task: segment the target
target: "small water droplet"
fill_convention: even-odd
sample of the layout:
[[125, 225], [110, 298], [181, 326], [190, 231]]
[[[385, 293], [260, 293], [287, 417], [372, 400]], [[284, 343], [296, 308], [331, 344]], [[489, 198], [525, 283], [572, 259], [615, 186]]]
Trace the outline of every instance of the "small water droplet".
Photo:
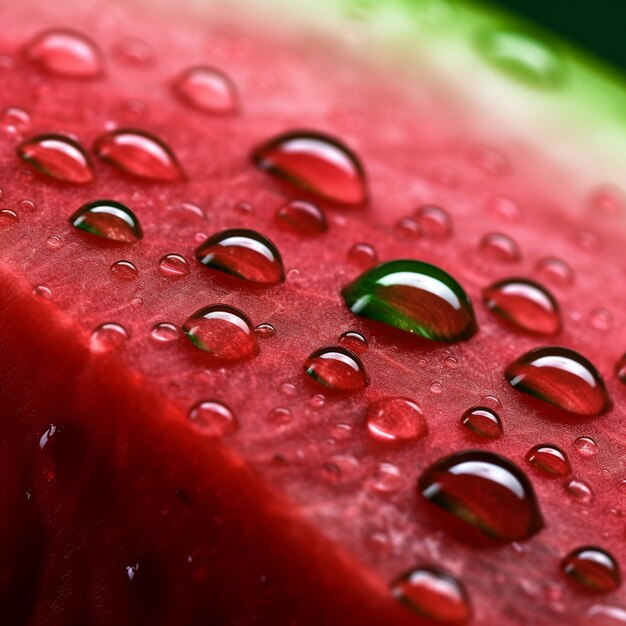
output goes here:
[[440, 395], [443, 391], [443, 386], [441, 383], [437, 382], [433, 382], [429, 388], [430, 392], [434, 394], [435, 395]]
[[128, 334], [124, 327], [116, 323], [109, 322], [102, 324], [93, 330], [90, 341], [90, 346], [92, 351], [100, 353], [110, 352], [118, 350], [123, 346], [128, 338]]
[[462, 425], [468, 429], [474, 434], [482, 438], [489, 439], [496, 439], [503, 435], [503, 427], [499, 416], [493, 411], [485, 407], [476, 407], [466, 410], [461, 419]]
[[394, 598], [410, 610], [434, 622], [446, 625], [462, 625], [470, 621], [472, 611], [468, 595], [463, 585], [451, 575], [437, 568], [429, 567], [422, 567], [411, 570], [398, 578], [391, 584], [391, 592]]
[[117, 129], [100, 135], [94, 145], [94, 153], [102, 159], [127, 173], [137, 177], [156, 181], [169, 182], [177, 181], [184, 178], [184, 173], [172, 151], [161, 139], [146, 131], [135, 129]]
[[338, 423], [333, 426], [331, 433], [333, 437], [337, 440], [342, 441], [349, 440], [353, 435], [354, 430], [351, 424], [344, 423]]
[[73, 139], [63, 135], [50, 133], [34, 136], [20, 144], [17, 149], [17, 153], [20, 158], [38, 171], [59, 181], [76, 184], [83, 184], [92, 181], [94, 177], [90, 160], [82, 145]]
[[121, 61], [129, 65], [140, 67], [149, 67], [155, 63], [154, 51], [147, 42], [137, 39], [130, 38], [121, 41], [116, 44], [113, 51], [116, 57]]
[[234, 415], [228, 407], [216, 401], [208, 400], [196, 403], [188, 412], [188, 418], [193, 427], [204, 436], [213, 437], [223, 437], [233, 433], [238, 430], [239, 426], [238, 422]]
[[0, 230], [7, 228], [11, 226], [19, 223], [19, 218], [16, 212], [9, 209], [0, 209]]
[[574, 281], [574, 273], [568, 264], [560, 259], [553, 257], [546, 257], [538, 261], [536, 267], [537, 272], [548, 281], [558, 286], [563, 287], [571, 285]]
[[379, 464], [376, 469], [372, 478], [367, 481], [368, 487], [374, 491], [381, 493], [391, 493], [399, 491], [403, 485], [403, 479], [399, 468], [393, 464], [384, 462]]
[[617, 377], [622, 383], [626, 384], [626, 353], [616, 362], [615, 372]]
[[275, 407], [268, 413], [267, 420], [271, 423], [277, 426], [283, 426], [288, 424], [292, 422], [293, 418], [292, 413], [288, 408], [282, 407]]
[[568, 482], [566, 486], [566, 491], [576, 500], [583, 504], [589, 504], [593, 498], [593, 493], [591, 489], [588, 485], [581, 481], [575, 479]]
[[423, 497], [489, 536], [505, 541], [517, 541], [527, 539], [543, 528], [543, 521], [532, 485], [522, 470], [506, 458], [490, 452], [472, 450], [456, 453], [439, 460], [424, 471], [418, 480], [418, 488]]
[[518, 202], [511, 198], [506, 196], [493, 196], [488, 202], [488, 209], [495, 214], [511, 222], [516, 222], [520, 220], [522, 216], [522, 209]]
[[268, 338], [273, 337], [276, 333], [276, 329], [272, 324], [268, 323], [261, 323], [256, 326], [254, 330], [257, 336], [263, 338]]
[[509, 263], [518, 262], [521, 258], [521, 253], [515, 241], [505, 234], [497, 233], [489, 233], [484, 235], [479, 244], [479, 250], [484, 256], [492, 260]]
[[368, 432], [377, 440], [385, 442], [400, 442], [419, 439], [425, 436], [428, 431], [427, 423], [419, 406], [412, 400], [401, 397], [387, 397], [372, 403], [368, 408], [366, 421]]
[[469, 150], [468, 155], [470, 162], [476, 167], [486, 174], [497, 177], [506, 175], [511, 170], [511, 165], [506, 155], [494, 148], [486, 146], [477, 146]]
[[259, 346], [250, 321], [244, 313], [233, 307], [226, 305], [214, 305], [200, 309], [187, 319], [182, 328], [188, 338], [194, 346], [208, 353], [217, 359], [225, 361], [232, 361], [250, 359], [257, 355], [259, 351]]
[[615, 606], [595, 604], [588, 609], [585, 613], [585, 626], [626, 626], [626, 608]]
[[606, 331], [610, 329], [612, 325], [613, 319], [611, 312], [604, 308], [600, 307], [591, 311], [589, 322], [592, 327], [597, 330], [602, 331]]
[[357, 331], [347, 331], [342, 333], [338, 339], [338, 344], [357, 354], [361, 354], [366, 351], [368, 344], [366, 337], [361, 333]]
[[255, 231], [244, 229], [232, 229], [217, 233], [208, 238], [195, 252], [196, 257], [200, 263], [210, 268], [224, 272], [250, 282], [269, 284], [281, 283], [285, 280], [284, 266], [279, 252], [272, 242], [266, 237]]
[[138, 271], [136, 267], [132, 262], [125, 260], [117, 261], [111, 265], [110, 270], [111, 274], [118, 278], [122, 280], [134, 280], [138, 275]]
[[452, 220], [448, 213], [443, 209], [435, 205], [425, 205], [418, 208], [415, 213], [416, 220], [421, 231], [425, 234], [432, 237], [449, 237], [452, 233]]
[[558, 333], [561, 329], [561, 318], [559, 306], [552, 294], [536, 282], [521, 278], [511, 278], [498, 281], [483, 290], [483, 301], [489, 310], [523, 330], [536, 334], [551, 335]]
[[594, 232], [587, 230], [582, 230], [575, 234], [575, 242], [578, 247], [583, 250], [590, 253], [594, 253], [600, 250], [602, 242], [599, 236]]
[[385, 263], [365, 272], [341, 291], [343, 299], [352, 312], [363, 317], [380, 321], [431, 340], [454, 342], [470, 338], [478, 330], [471, 302], [462, 287], [447, 273], [435, 266], [415, 260], [399, 260]]
[[61, 238], [56, 235], [52, 235], [47, 238], [46, 244], [49, 249], [55, 250], [59, 249], [63, 246], [63, 242]]
[[49, 299], [50, 298], [52, 294], [51, 289], [44, 285], [37, 285], [33, 290], [33, 294], [40, 297], [47, 299]]
[[173, 84], [174, 93], [186, 104], [202, 112], [213, 114], [233, 114], [239, 108], [237, 91], [231, 79], [222, 72], [214, 68], [202, 66], [187, 68], [176, 78]]
[[505, 375], [510, 384], [517, 389], [574, 414], [592, 416], [599, 415], [605, 412], [612, 406], [603, 380], [593, 364], [580, 354], [567, 348], [556, 347], [535, 348], [520, 357], [506, 368]]
[[601, 213], [608, 215], [617, 215], [623, 212], [626, 208], [626, 196], [623, 190], [614, 185], [604, 185], [594, 190], [590, 197], [590, 204], [593, 209]]
[[456, 358], [452, 357], [446, 357], [444, 361], [444, 365], [450, 369], [454, 369], [458, 367], [458, 362]]
[[48, 73], [69, 78], [82, 79], [93, 79], [103, 74], [103, 63], [101, 53], [93, 42], [84, 35], [70, 30], [55, 29], [42, 32], [29, 42], [25, 49], [25, 53], [28, 60], [36, 65], [39, 69]]
[[171, 253], [163, 256], [159, 262], [159, 272], [164, 276], [171, 279], [175, 279], [184, 277], [188, 275], [190, 270], [189, 265], [185, 258], [181, 254]]
[[166, 343], [177, 340], [180, 336], [179, 331], [175, 325], [168, 322], [161, 322], [154, 326], [151, 331], [151, 338], [160, 343]]
[[83, 205], [70, 218], [70, 223], [78, 229], [105, 239], [123, 243], [134, 243], [143, 237], [142, 229], [137, 218], [129, 208], [118, 202], [111, 200], [100, 200]]
[[361, 242], [353, 245], [348, 252], [348, 259], [355, 264], [365, 267], [370, 266], [377, 262], [378, 258], [378, 254], [374, 247], [367, 243]]
[[31, 120], [30, 114], [24, 109], [17, 107], [6, 107], [0, 114], [0, 125], [13, 128], [19, 131], [24, 131], [30, 126]]
[[303, 190], [324, 199], [347, 205], [361, 205], [367, 201], [367, 193], [364, 170], [357, 156], [338, 140], [321, 133], [305, 131], [297, 131], [282, 134], [272, 138], [255, 150], [252, 155], [252, 160], [258, 168]]
[[297, 390], [295, 386], [291, 383], [286, 382], [280, 385], [280, 390], [282, 394], [289, 397], [293, 397], [297, 394]]
[[18, 202], [14, 208], [18, 212], [32, 212], [36, 209], [36, 205], [33, 201], [28, 199], [25, 199]]
[[325, 479], [332, 483], [346, 482], [354, 479], [359, 469], [359, 463], [357, 459], [348, 455], [335, 455], [326, 462], [322, 467], [322, 472]]
[[312, 203], [299, 200], [294, 200], [283, 206], [278, 209], [275, 215], [276, 222], [285, 229], [303, 235], [311, 235], [318, 234], [328, 231], [328, 226], [327, 221], [324, 213], [319, 207]]
[[537, 444], [527, 452], [526, 457], [527, 462], [547, 476], [558, 477], [563, 477], [571, 474], [571, 467], [567, 456], [563, 450], [551, 444]]
[[416, 238], [420, 237], [423, 233], [419, 223], [416, 219], [406, 216], [396, 220], [395, 227], [396, 231], [403, 237]]
[[598, 447], [595, 441], [589, 437], [582, 436], [577, 438], [574, 442], [574, 447], [577, 452], [581, 457], [586, 458], [592, 458], [596, 455], [598, 451]]
[[326, 347], [314, 351], [307, 359], [304, 366], [306, 373], [312, 378], [327, 387], [338, 391], [353, 392], [363, 389], [367, 384], [367, 380], [364, 368], [358, 356], [342, 347]]

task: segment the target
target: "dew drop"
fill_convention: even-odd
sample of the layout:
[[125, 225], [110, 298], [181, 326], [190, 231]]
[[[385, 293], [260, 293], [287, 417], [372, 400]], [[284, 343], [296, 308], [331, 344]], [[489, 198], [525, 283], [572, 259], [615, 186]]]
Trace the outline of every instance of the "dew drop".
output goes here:
[[91, 350], [98, 353], [104, 353], [119, 350], [125, 343], [128, 337], [128, 334], [124, 327], [118, 324], [109, 322], [101, 325], [94, 329], [91, 335], [90, 344]]
[[575, 234], [575, 242], [578, 247], [583, 250], [590, 253], [594, 253], [600, 250], [602, 243], [600, 237], [594, 232], [587, 230], [582, 230]]
[[361, 333], [357, 331], [347, 331], [342, 333], [338, 339], [339, 345], [357, 354], [361, 354], [367, 349], [368, 345], [366, 337]]
[[390, 493], [397, 492], [403, 486], [403, 479], [399, 468], [395, 465], [385, 462], [378, 465], [372, 478], [366, 482], [368, 487], [374, 491], [381, 493]]
[[566, 490], [573, 498], [583, 504], [589, 504], [593, 498], [593, 493], [591, 489], [588, 485], [581, 481], [574, 479], [567, 483]]
[[620, 382], [626, 384], [626, 352], [618, 361], [616, 364], [615, 371], [616, 375]]
[[35, 295], [46, 299], [50, 299], [52, 294], [51, 289], [44, 285], [39, 285], [34, 288], [33, 293]]
[[582, 457], [587, 459], [595, 457], [598, 451], [598, 447], [595, 441], [589, 437], [583, 436], [577, 438], [574, 442], [574, 447], [578, 454]]
[[31, 200], [25, 199], [18, 202], [14, 208], [20, 212], [33, 212], [36, 207], [35, 203]]
[[17, 214], [15, 211], [8, 209], [0, 209], [0, 230], [7, 228], [20, 222]]
[[282, 394], [289, 397], [293, 397], [297, 395], [297, 390], [295, 386], [291, 383], [285, 382], [280, 385], [280, 390]]
[[590, 204], [592, 208], [600, 213], [608, 215], [617, 215], [623, 212], [626, 207], [626, 196], [623, 190], [613, 185], [604, 185], [594, 190], [590, 197]]
[[454, 342], [470, 338], [478, 330], [471, 302], [462, 287], [447, 273], [435, 266], [415, 260], [399, 260], [385, 263], [365, 272], [341, 291], [343, 299], [353, 313], [366, 318], [376, 320], [432, 340]]
[[167, 278], [174, 279], [185, 277], [189, 274], [190, 269], [187, 260], [180, 254], [171, 253], [163, 256], [159, 262], [159, 272]]
[[82, 79], [93, 79], [103, 74], [103, 60], [100, 52], [94, 43], [84, 35], [70, 30], [56, 29], [42, 32], [29, 42], [25, 50], [27, 59], [34, 64], [41, 70], [48, 73], [69, 78]]
[[476, 146], [470, 150], [468, 154], [470, 162], [476, 167], [486, 174], [492, 176], [502, 176], [508, 173], [511, 167], [509, 160], [503, 153], [496, 149], [486, 146]]
[[134, 129], [118, 129], [101, 134], [94, 144], [94, 152], [100, 158], [127, 173], [140, 178], [165, 182], [177, 181], [184, 178], [184, 173], [172, 151], [161, 139], [146, 131]]
[[434, 394], [435, 395], [440, 395], [443, 391], [443, 386], [441, 383], [437, 382], [433, 382], [429, 388], [430, 392]]
[[510, 364], [506, 369], [505, 375], [510, 384], [515, 388], [571, 413], [589, 416], [599, 415], [605, 412], [612, 406], [603, 380], [593, 364], [580, 354], [568, 348], [556, 347], [535, 348], [526, 353]]
[[293, 418], [291, 411], [287, 408], [283, 407], [275, 407], [268, 413], [267, 420], [271, 423], [277, 426], [283, 426], [287, 425], [292, 422]]
[[528, 463], [548, 477], [565, 477], [571, 473], [571, 467], [567, 455], [559, 448], [551, 444], [538, 444], [529, 450], [525, 458]]
[[17, 149], [17, 153], [20, 158], [38, 171], [59, 181], [76, 184], [83, 184], [92, 181], [94, 176], [89, 158], [84, 149], [77, 141], [63, 135], [50, 133], [35, 136], [21, 143]]
[[435, 205], [425, 205], [418, 208], [415, 213], [415, 216], [420, 229], [423, 233], [431, 237], [449, 237], [452, 233], [452, 221], [448, 213], [443, 209]]
[[303, 235], [313, 235], [322, 233], [328, 231], [328, 224], [324, 213], [319, 207], [312, 203], [299, 200], [294, 200], [279, 208], [275, 214], [275, 218], [278, 224], [285, 229]]
[[395, 226], [396, 231], [402, 236], [410, 238], [419, 238], [422, 234], [422, 229], [418, 221], [412, 217], [402, 217], [396, 221]]
[[613, 318], [611, 312], [604, 308], [600, 307], [591, 311], [589, 322], [592, 327], [597, 330], [602, 331], [606, 331], [610, 329], [612, 325]]
[[366, 420], [368, 432], [374, 439], [384, 442], [400, 442], [420, 439], [424, 437], [428, 431], [426, 420], [419, 406], [412, 400], [401, 397], [387, 397], [372, 403], [368, 408]]
[[23, 131], [30, 126], [31, 120], [30, 114], [24, 109], [17, 107], [6, 107], [0, 115], [0, 125], [8, 127], [12, 127], [19, 131]]
[[155, 62], [154, 52], [149, 44], [141, 40], [132, 38], [119, 41], [114, 48], [114, 54], [119, 60], [129, 65], [133, 65], [139, 67], [147, 67], [153, 65]]
[[198, 432], [207, 437], [223, 437], [233, 433], [238, 430], [239, 426], [238, 422], [234, 415], [229, 408], [219, 402], [207, 400], [196, 403], [188, 412], [188, 420]]
[[348, 259], [355, 264], [366, 267], [372, 265], [378, 261], [378, 254], [374, 247], [367, 243], [361, 242], [353, 245], [348, 252]]
[[136, 267], [132, 262], [125, 260], [121, 260], [111, 264], [110, 271], [113, 276], [122, 280], [134, 280], [138, 275], [138, 271]]
[[626, 626], [626, 609], [617, 606], [603, 605], [597, 604], [590, 607], [585, 613], [585, 626]]
[[514, 240], [504, 234], [498, 233], [489, 233], [484, 235], [479, 244], [479, 250], [485, 257], [495, 261], [510, 263], [518, 262], [521, 258], [520, 250]]
[[144, 236], [138, 219], [130, 209], [121, 203], [111, 200], [99, 200], [84, 205], [75, 212], [70, 218], [70, 223], [78, 229], [105, 239], [123, 243], [134, 243]]
[[574, 281], [574, 273], [568, 264], [560, 259], [553, 257], [547, 257], [537, 261], [536, 269], [539, 274], [548, 281], [557, 286], [564, 287], [571, 285]]
[[522, 207], [513, 199], [506, 196], [499, 196], [499, 195], [491, 198], [488, 203], [489, 210], [501, 217], [512, 222], [519, 221], [522, 216]]
[[255, 150], [252, 155], [252, 160], [258, 168], [299, 188], [321, 198], [341, 204], [352, 205], [362, 205], [368, 200], [364, 170], [357, 156], [340, 141], [324, 134], [310, 131], [296, 131], [282, 134], [272, 138]]
[[254, 330], [257, 336], [261, 338], [268, 338], [273, 337], [276, 333], [276, 329], [272, 324], [268, 323], [261, 323], [256, 326]]
[[51, 235], [47, 240], [46, 243], [47, 247], [52, 250], [56, 250], [60, 249], [63, 245], [63, 241], [62, 240], [59, 236], [55, 235]]
[[196, 249], [195, 255], [199, 262], [206, 266], [251, 282], [266, 284], [276, 284], [285, 281], [284, 266], [279, 252], [272, 242], [266, 237], [255, 231], [243, 229], [231, 229], [214, 234]]
[[258, 354], [259, 346], [250, 321], [244, 313], [233, 307], [226, 305], [215, 305], [205, 307], [197, 311], [184, 322], [182, 329], [194, 346], [210, 354], [218, 360], [229, 361], [244, 360], [252, 358]]
[[458, 367], [458, 362], [456, 358], [452, 357], [446, 357], [444, 361], [444, 364], [447, 368], [454, 369]]
[[483, 301], [489, 310], [523, 330], [536, 334], [551, 335], [558, 333], [561, 329], [561, 318], [559, 306], [552, 294], [536, 282], [521, 278], [510, 278], [495, 282], [483, 291]]
[[175, 325], [167, 322], [162, 322], [157, 324], [152, 328], [151, 333], [152, 339], [160, 343], [168, 343], [176, 340], [181, 336]]
[[439, 569], [431, 567], [421, 567], [411, 570], [398, 578], [391, 584], [391, 593], [396, 600], [413, 612], [437, 623], [449, 625], [459, 625], [468, 623], [472, 614], [469, 598], [463, 585], [455, 578], [449, 574]]
[[503, 432], [503, 427], [499, 416], [493, 411], [485, 407], [476, 407], [466, 410], [461, 419], [461, 424], [468, 429], [474, 434], [482, 438], [489, 439], [496, 439], [502, 436]]
[[186, 104], [199, 111], [212, 114], [233, 114], [239, 108], [237, 91], [231, 79], [220, 71], [214, 68], [201, 66], [189, 68], [182, 72], [175, 80], [173, 84], [173, 90], [177, 97]]
[[330, 389], [347, 392], [354, 392], [362, 389], [368, 384], [364, 368], [358, 356], [342, 347], [326, 347], [314, 351], [307, 359], [304, 366], [306, 373], [312, 378]]
[[543, 528], [543, 521], [532, 485], [522, 470], [506, 458], [490, 452], [470, 450], [453, 454], [437, 461], [423, 472], [418, 481], [418, 488], [423, 497], [465, 522], [477, 528], [487, 535], [505, 541], [517, 541], [527, 539]]

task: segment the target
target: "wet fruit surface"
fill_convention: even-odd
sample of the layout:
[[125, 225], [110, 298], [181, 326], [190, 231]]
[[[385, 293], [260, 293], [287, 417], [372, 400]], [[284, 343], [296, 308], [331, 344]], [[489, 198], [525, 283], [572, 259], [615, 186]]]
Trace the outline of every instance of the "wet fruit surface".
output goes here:
[[123, 243], [132, 243], [141, 239], [143, 235], [141, 227], [137, 218], [132, 211], [121, 203], [110, 200], [100, 200], [85, 205], [77, 210], [70, 218], [71, 224], [78, 229], [107, 240]]
[[616, 590], [621, 584], [621, 575], [619, 566], [612, 555], [600, 548], [588, 546], [575, 549], [562, 560], [561, 567], [563, 573], [587, 589], [600, 592], [608, 592]]
[[340, 347], [328, 347], [314, 351], [307, 359], [304, 366], [307, 374], [322, 385], [334, 390], [348, 392], [358, 391], [367, 385], [367, 379], [364, 367], [359, 358], [348, 350]]

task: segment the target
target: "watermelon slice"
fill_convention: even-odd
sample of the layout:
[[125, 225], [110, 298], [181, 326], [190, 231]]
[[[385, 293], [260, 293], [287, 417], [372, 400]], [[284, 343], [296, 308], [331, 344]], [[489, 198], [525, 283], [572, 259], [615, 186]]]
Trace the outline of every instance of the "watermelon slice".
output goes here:
[[1, 447], [0, 462], [0, 623], [12, 626], [345, 625], [467, 623], [495, 626], [626, 623], [624, 518], [624, 352], [626, 204], [621, 190], [626, 136], [624, 81], [566, 44], [504, 14], [445, 0], [365, 2], [227, 2], [179, 7], [136, 3], [27, 0], [0, 8], [4, 28], [0, 37], [0, 346]]

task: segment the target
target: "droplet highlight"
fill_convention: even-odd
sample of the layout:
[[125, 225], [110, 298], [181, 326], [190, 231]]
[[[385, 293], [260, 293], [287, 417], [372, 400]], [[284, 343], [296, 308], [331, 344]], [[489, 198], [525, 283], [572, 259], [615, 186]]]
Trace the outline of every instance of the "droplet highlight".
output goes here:
[[130, 209], [121, 203], [111, 200], [100, 200], [84, 205], [70, 217], [70, 223], [75, 227], [80, 230], [105, 239], [122, 243], [134, 243], [144, 236], [138, 219]]
[[621, 584], [621, 572], [618, 563], [610, 553], [600, 548], [592, 546], [586, 546], [575, 549], [566, 556], [561, 563], [561, 571], [572, 580], [589, 590], [597, 592], [606, 593], [613, 591], [619, 588]]
[[516, 242], [507, 235], [500, 233], [488, 233], [484, 235], [479, 243], [479, 249], [483, 256], [492, 260], [501, 262], [510, 263], [518, 262], [521, 258], [521, 253]]
[[503, 427], [500, 417], [493, 411], [486, 407], [474, 407], [465, 411], [461, 419], [461, 424], [472, 433], [477, 436], [486, 439], [496, 439], [502, 436], [503, 432]]
[[326, 347], [314, 351], [307, 359], [304, 366], [306, 373], [312, 378], [323, 385], [334, 390], [346, 392], [355, 392], [364, 388], [367, 383], [364, 367], [358, 356], [342, 347]]
[[294, 200], [276, 210], [275, 218], [277, 223], [284, 229], [302, 235], [314, 235], [323, 233], [328, 230], [328, 225], [324, 212], [316, 205], [309, 202], [298, 200]]
[[220, 438], [238, 431], [239, 423], [232, 412], [227, 406], [215, 401], [201, 401], [194, 405], [188, 412], [188, 418], [195, 430], [205, 436]]
[[526, 461], [537, 470], [547, 477], [563, 477], [568, 476], [571, 472], [571, 466], [568, 458], [565, 452], [556, 446], [546, 443], [536, 445], [529, 450], [525, 457]]
[[342, 333], [338, 339], [339, 345], [357, 354], [361, 354], [367, 349], [368, 345], [366, 337], [361, 333], [357, 331], [347, 331]]
[[189, 106], [199, 111], [210, 114], [228, 115], [236, 113], [239, 107], [239, 100], [236, 88], [231, 79], [218, 69], [204, 66], [187, 68], [173, 81], [173, 91], [180, 100]]
[[103, 353], [116, 351], [122, 348], [128, 337], [128, 333], [124, 327], [116, 323], [109, 322], [101, 325], [94, 329], [91, 335], [90, 343], [91, 351], [99, 353]]
[[169, 343], [178, 339], [179, 339], [180, 335], [179, 331], [175, 325], [168, 322], [162, 322], [155, 325], [150, 332], [152, 339], [159, 343]]
[[368, 432], [375, 440], [385, 442], [402, 442], [415, 440], [423, 438], [428, 431], [426, 420], [420, 407], [412, 400], [401, 397], [387, 397], [372, 403], [367, 410], [366, 423]]

